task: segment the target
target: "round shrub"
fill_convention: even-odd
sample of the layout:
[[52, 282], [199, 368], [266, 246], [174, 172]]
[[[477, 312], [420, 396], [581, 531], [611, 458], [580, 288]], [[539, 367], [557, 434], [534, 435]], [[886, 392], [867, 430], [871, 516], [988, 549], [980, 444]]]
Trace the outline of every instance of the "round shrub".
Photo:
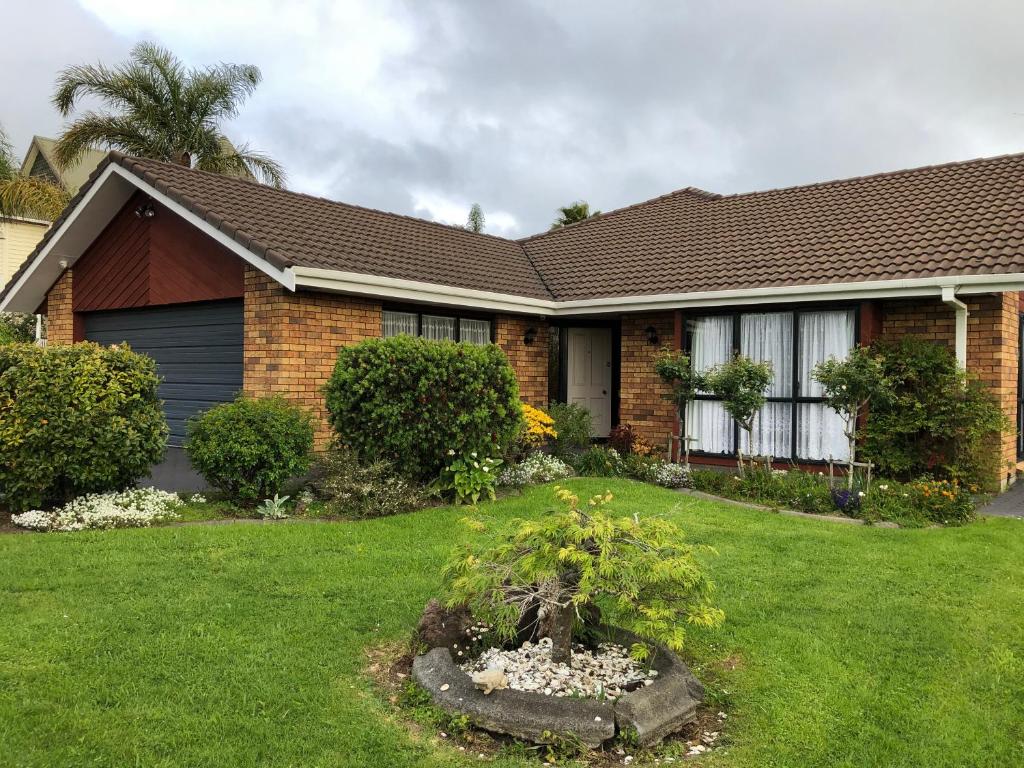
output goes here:
[[523, 429], [522, 412], [515, 375], [503, 352], [497, 346], [433, 341], [406, 336], [390, 338], [368, 340], [340, 350], [334, 371], [324, 389], [330, 422], [341, 443], [353, 449], [365, 463], [384, 458], [413, 480], [428, 481], [436, 478], [449, 461], [449, 449], [459, 456], [475, 451], [484, 456], [499, 456]]
[[278, 494], [284, 481], [302, 474], [308, 469], [313, 445], [313, 428], [311, 416], [301, 408], [278, 397], [256, 399], [239, 396], [235, 401], [216, 406], [191, 420], [187, 428], [186, 450], [193, 466], [210, 485], [224, 493], [231, 500], [244, 506]]
[[82, 494], [123, 490], [148, 473], [151, 466], [163, 459], [168, 427], [157, 395], [158, 379], [152, 358], [132, 352], [128, 346], [106, 348], [90, 343], [42, 348], [31, 344], [0, 345], [0, 505], [12, 512], [63, 504]]

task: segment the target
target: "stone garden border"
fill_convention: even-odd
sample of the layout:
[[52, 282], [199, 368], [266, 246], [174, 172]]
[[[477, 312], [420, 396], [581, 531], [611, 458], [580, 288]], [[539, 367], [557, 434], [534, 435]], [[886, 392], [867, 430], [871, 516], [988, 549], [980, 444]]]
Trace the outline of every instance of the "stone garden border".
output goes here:
[[[536, 743], [550, 743], [558, 738], [574, 738], [594, 749], [623, 732], [635, 731], [638, 747], [650, 747], [696, 718], [697, 710], [704, 697], [703, 686], [679, 657], [663, 646], [648, 642], [655, 649], [651, 667], [659, 672], [653, 683], [626, 694], [613, 703], [590, 699], [548, 696], [543, 694], [505, 689], [486, 694], [476, 688], [470, 676], [455, 663], [448, 648], [437, 647], [413, 659], [412, 677], [428, 692], [436, 705], [451, 713], [465, 715], [478, 727]], [[611, 629], [610, 639], [627, 647], [640, 639], [624, 630]]]

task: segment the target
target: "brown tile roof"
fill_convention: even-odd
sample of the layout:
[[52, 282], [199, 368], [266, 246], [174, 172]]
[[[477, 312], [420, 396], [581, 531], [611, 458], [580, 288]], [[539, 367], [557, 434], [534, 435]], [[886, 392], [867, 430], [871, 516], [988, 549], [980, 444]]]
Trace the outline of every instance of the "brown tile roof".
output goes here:
[[114, 161], [278, 267], [316, 267], [561, 301], [606, 297], [883, 280], [965, 274], [1024, 273], [1024, 153], [726, 197], [690, 188], [600, 215], [568, 227], [516, 241], [466, 231], [459, 228], [276, 189], [251, 182], [111, 152], [0, 295], [4, 296], [103, 170]]
[[520, 241], [558, 300], [896, 279], [961, 274], [1024, 273], [1024, 155], [1016, 154], [755, 193], [720, 196], [689, 188]]

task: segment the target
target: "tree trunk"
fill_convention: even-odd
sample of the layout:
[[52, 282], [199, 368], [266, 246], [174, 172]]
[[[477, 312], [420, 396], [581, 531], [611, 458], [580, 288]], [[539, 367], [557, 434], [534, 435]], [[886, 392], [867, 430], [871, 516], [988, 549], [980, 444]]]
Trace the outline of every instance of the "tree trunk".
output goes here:
[[848, 489], [853, 490], [853, 478], [855, 469], [854, 464], [856, 457], [856, 429], [857, 413], [852, 414], [848, 423], [848, 429], [847, 436], [849, 441], [850, 463], [850, 468], [848, 480]]
[[548, 618], [548, 637], [552, 640], [551, 658], [554, 663], [569, 663], [571, 656], [572, 633], [575, 616], [575, 607], [571, 602], [563, 607], [554, 607]]

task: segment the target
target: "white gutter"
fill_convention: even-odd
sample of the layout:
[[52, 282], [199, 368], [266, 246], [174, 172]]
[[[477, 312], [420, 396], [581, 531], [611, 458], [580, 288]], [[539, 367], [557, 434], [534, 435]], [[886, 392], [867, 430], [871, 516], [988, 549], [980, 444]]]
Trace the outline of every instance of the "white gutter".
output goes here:
[[554, 301], [357, 273], [294, 266], [288, 271], [292, 273], [295, 287], [432, 304], [464, 306], [481, 309], [541, 315], [551, 317], [587, 314], [605, 314], [748, 304], [774, 304], [798, 301], [847, 301], [875, 298], [935, 297], [948, 289], [954, 293], [969, 294], [1024, 290], [1024, 273], [1000, 275], [966, 275], [797, 286], [781, 286], [761, 288], [619, 297], [566, 301]]
[[941, 290], [941, 296], [943, 303], [955, 310], [955, 353], [957, 361], [961, 368], [966, 369], [967, 361], [967, 350], [968, 308], [965, 303], [956, 298], [956, 286], [943, 286]]

